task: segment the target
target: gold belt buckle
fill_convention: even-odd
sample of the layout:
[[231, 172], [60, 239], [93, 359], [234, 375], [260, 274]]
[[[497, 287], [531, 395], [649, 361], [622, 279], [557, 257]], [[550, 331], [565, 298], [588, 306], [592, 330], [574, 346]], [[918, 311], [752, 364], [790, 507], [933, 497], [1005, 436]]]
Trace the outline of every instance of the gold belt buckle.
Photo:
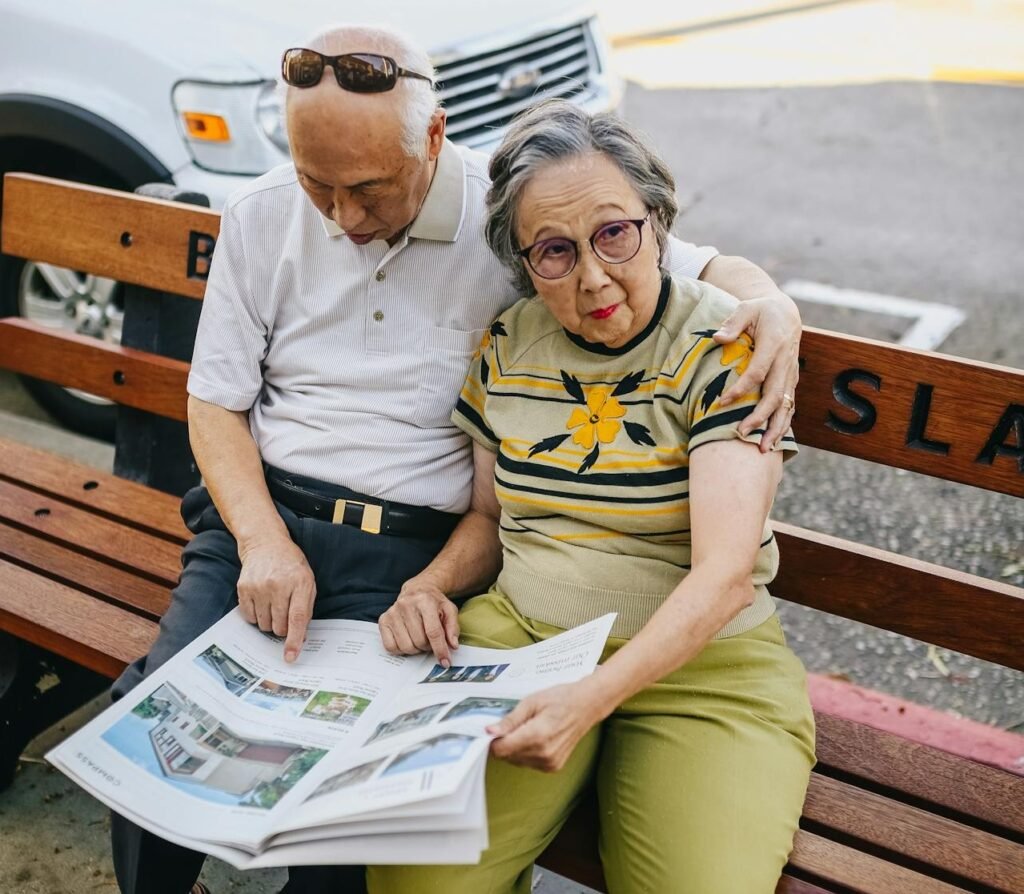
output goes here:
[[348, 505], [361, 506], [363, 510], [360, 527], [362, 531], [373, 534], [379, 534], [381, 530], [382, 516], [382, 506], [351, 500], [338, 499], [335, 503], [332, 522], [338, 524], [343, 523], [345, 511]]

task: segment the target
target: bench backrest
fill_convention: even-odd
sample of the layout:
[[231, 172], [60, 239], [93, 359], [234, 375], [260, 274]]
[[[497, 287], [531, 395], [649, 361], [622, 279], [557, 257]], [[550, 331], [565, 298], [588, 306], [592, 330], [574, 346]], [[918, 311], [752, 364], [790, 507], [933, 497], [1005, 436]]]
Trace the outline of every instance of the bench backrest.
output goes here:
[[[1024, 497], [1024, 371], [808, 328], [803, 336], [795, 431], [800, 444], [1017, 497]], [[772, 592], [783, 598], [1024, 671], [1024, 589], [789, 525], [775, 523], [783, 562]], [[219, 215], [213, 211], [25, 174], [6, 174], [2, 215], [2, 251], [117, 279], [150, 290], [201, 299], [219, 227]], [[98, 394], [126, 406], [173, 420], [185, 421], [187, 362], [44, 328], [21, 319], [0, 319], [0, 367]]]

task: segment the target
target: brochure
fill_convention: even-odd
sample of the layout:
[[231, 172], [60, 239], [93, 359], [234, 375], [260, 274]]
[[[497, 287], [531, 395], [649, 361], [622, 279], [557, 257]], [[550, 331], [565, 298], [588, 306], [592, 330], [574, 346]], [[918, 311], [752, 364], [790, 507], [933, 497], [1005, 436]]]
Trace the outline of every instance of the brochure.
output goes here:
[[510, 651], [460, 645], [446, 669], [430, 655], [398, 656], [385, 652], [375, 623], [329, 620], [311, 622], [300, 656], [292, 665], [283, 660], [283, 640], [248, 624], [236, 609], [123, 698], [46, 755], [52, 763], [112, 809], [167, 840], [222, 858], [238, 868], [353, 863], [476, 863], [487, 845], [484, 770], [491, 737], [486, 730], [528, 694], [587, 676], [594, 670], [615, 617], [609, 614], [543, 642]]

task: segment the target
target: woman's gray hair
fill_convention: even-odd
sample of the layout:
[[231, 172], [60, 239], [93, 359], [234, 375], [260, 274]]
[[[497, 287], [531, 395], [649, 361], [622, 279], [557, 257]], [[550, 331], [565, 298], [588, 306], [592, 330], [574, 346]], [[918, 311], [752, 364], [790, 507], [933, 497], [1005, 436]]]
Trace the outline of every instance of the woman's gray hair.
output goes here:
[[521, 295], [533, 294], [534, 290], [525, 263], [518, 255], [517, 220], [518, 206], [526, 186], [540, 169], [553, 162], [594, 152], [603, 154], [616, 164], [652, 213], [650, 219], [662, 258], [665, 252], [668, 236], [678, 211], [674, 179], [667, 165], [657, 156], [638, 132], [612, 112], [590, 114], [562, 98], [539, 102], [514, 120], [490, 162], [491, 187], [487, 195], [486, 239], [495, 256], [513, 273], [513, 282]]
[[[435, 85], [436, 75], [428, 54], [412, 38], [397, 30], [383, 26], [361, 26], [337, 25], [321, 30], [310, 38], [304, 46], [329, 55], [338, 53], [340, 45], [358, 43], [361, 51], [378, 53], [394, 58], [399, 66], [430, 77], [430, 82], [415, 78], [399, 77], [393, 93], [402, 100], [402, 148], [408, 156], [422, 160], [427, 156], [426, 138], [430, 123], [440, 104], [438, 92]], [[285, 110], [287, 91], [281, 109]], [[327, 76], [333, 78], [333, 72], [328, 71]]]

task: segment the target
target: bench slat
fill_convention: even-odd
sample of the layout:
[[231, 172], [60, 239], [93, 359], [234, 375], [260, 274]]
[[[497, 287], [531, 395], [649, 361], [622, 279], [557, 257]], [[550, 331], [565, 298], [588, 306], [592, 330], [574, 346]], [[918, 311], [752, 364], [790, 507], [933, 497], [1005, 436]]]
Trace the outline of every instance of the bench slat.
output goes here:
[[1024, 589], [778, 522], [771, 522], [779, 542], [780, 572], [770, 588], [774, 596], [1024, 671]]
[[784, 873], [776, 889], [776, 894], [834, 894], [836, 889], [832, 888], [828, 889], [823, 888], [809, 882], [798, 879]]
[[977, 762], [836, 716], [816, 712], [817, 741], [816, 748], [819, 764], [840, 772], [844, 778], [856, 777], [859, 787], [867, 787], [920, 804], [943, 808], [954, 816], [970, 818], [992, 827], [1006, 830], [1020, 842], [1024, 842], [1024, 778]]
[[[1024, 496], [1024, 468], [1011, 456], [997, 456], [989, 463], [978, 459], [1002, 420], [1024, 419], [1024, 371], [936, 354], [805, 327], [800, 351], [803, 364], [796, 399], [798, 412], [793, 425], [799, 443], [1016, 496]], [[834, 430], [835, 418], [855, 423], [862, 414], [840, 406], [838, 398], [846, 390], [836, 377], [848, 369], [878, 377], [878, 391], [862, 381], [849, 387], [873, 405], [878, 416], [870, 430], [855, 435]], [[1012, 425], [1001, 440], [1012, 446], [1014, 434]], [[933, 388], [931, 392], [920, 391], [921, 386]]]
[[180, 421], [186, 421], [188, 363], [58, 330], [25, 319], [12, 317], [0, 319], [0, 352], [3, 367], [11, 371], [86, 391], [124, 405]]
[[147, 653], [156, 636], [157, 624], [68, 587], [40, 577], [35, 573], [0, 559], [0, 627], [18, 637], [65, 656], [86, 667], [112, 678], [118, 676], [126, 664]]
[[63, 502], [93, 511], [134, 527], [164, 535], [183, 545], [192, 536], [181, 520], [179, 511], [180, 499], [176, 497], [53, 454], [16, 442], [0, 438], [0, 478], [21, 486], [29, 486]]
[[[4, 181], [2, 229], [2, 252], [59, 265], [163, 291], [201, 298], [205, 289], [205, 280], [198, 270], [189, 276], [189, 240], [215, 239], [219, 232], [220, 213], [208, 209], [27, 174], [6, 174]], [[121, 238], [127, 232], [132, 238], [127, 248]]]
[[1008, 894], [1024, 891], [1024, 847], [993, 835], [819, 774], [812, 774], [803, 814], [805, 821], [814, 823], [815, 828], [829, 830], [828, 836], [855, 841], [859, 848], [864, 842], [886, 853], [887, 858], [897, 863], [912, 866], [918, 863], [946, 872]]
[[790, 860], [791, 865], [827, 884], [834, 884], [862, 894], [951, 894], [964, 894], [964, 889], [894, 864], [802, 829], [797, 832]]
[[159, 582], [174, 585], [177, 581], [180, 569], [180, 547], [176, 544], [132, 529], [25, 489], [0, 481], [0, 520], [64, 545], [80, 550], [93, 557], [151, 577]]
[[38, 575], [95, 595], [104, 601], [158, 621], [169, 605], [170, 591], [168, 586], [158, 584], [124, 570], [65, 548], [55, 543], [0, 523], [0, 557], [33, 571]]

